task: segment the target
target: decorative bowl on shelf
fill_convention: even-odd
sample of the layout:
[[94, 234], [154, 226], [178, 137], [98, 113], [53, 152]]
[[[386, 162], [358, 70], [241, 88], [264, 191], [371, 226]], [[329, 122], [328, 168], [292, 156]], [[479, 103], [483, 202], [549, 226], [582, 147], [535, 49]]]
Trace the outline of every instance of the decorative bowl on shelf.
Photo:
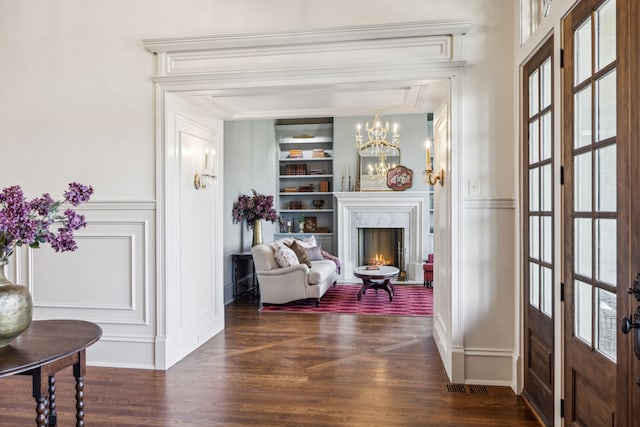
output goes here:
[[316, 209], [320, 209], [323, 205], [324, 204], [324, 200], [320, 199], [314, 199], [312, 202]]

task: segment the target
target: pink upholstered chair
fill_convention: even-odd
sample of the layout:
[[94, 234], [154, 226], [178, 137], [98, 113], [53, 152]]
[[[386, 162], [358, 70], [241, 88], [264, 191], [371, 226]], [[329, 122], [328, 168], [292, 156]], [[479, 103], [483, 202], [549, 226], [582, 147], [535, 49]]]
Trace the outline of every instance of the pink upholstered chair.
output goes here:
[[424, 286], [428, 287], [432, 287], [433, 286], [432, 281], [433, 283], [433, 271], [434, 253], [429, 253], [426, 262], [423, 263], [424, 277]]

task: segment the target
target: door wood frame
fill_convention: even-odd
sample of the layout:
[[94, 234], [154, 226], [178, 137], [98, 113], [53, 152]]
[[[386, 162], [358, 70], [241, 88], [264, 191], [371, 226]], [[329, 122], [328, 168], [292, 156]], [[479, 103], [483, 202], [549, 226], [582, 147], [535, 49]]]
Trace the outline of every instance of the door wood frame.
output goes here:
[[[573, 283], [574, 239], [574, 198], [573, 194], [574, 176], [574, 146], [573, 142], [574, 110], [574, 69], [573, 33], [589, 14], [601, 4], [604, 0], [582, 0], [566, 15], [562, 22], [564, 60], [562, 98], [562, 146], [565, 183], [563, 202], [563, 229], [565, 301], [564, 316], [564, 373], [565, 425], [573, 425], [574, 411], [574, 385], [573, 367], [587, 364], [601, 382], [598, 398], [614, 411], [610, 415], [612, 425], [621, 426], [630, 425], [628, 405], [621, 401], [623, 385], [628, 388], [626, 367], [629, 358], [619, 329], [616, 325], [616, 362], [611, 362], [597, 351], [576, 347], [572, 350], [574, 335], [574, 288]], [[617, 60], [614, 66], [599, 71], [593, 76], [599, 76], [615, 67], [617, 79], [617, 131], [615, 135], [617, 172], [617, 212], [613, 217], [617, 219], [616, 235], [618, 256], [617, 260], [616, 293], [618, 325], [624, 309], [628, 279], [629, 260], [624, 255], [629, 255], [629, 198], [630, 194], [628, 179], [629, 143], [626, 134], [629, 130], [623, 86], [620, 82], [628, 81], [630, 76], [624, 50], [628, 47], [625, 34], [630, 29], [624, 22], [628, 17], [628, 0], [616, 0], [617, 38]], [[590, 145], [582, 151], [588, 152], [592, 149]], [[612, 390], [608, 395], [605, 390]], [[592, 43], [595, 37], [592, 33]]]
[[[555, 92], [554, 54], [553, 56], [554, 38], [552, 34], [537, 50], [522, 68], [522, 121], [523, 143], [521, 147], [523, 151], [522, 160], [522, 239], [522, 274], [524, 286], [522, 296], [523, 318], [524, 368], [524, 382], [523, 395], [545, 425], [553, 425], [554, 420], [555, 394], [555, 317], [558, 312], [555, 299], [555, 279], [556, 275], [555, 238], [556, 209], [555, 196], [555, 169], [557, 161], [555, 154], [554, 128]], [[530, 136], [529, 131], [529, 104], [530, 98], [529, 75], [540, 67], [548, 57], [551, 61], [551, 103], [548, 108], [551, 115], [551, 159], [551, 211], [550, 215], [552, 235], [550, 268], [552, 269], [552, 316], [548, 317], [539, 310], [536, 314], [530, 307], [531, 280], [530, 275], [530, 231], [529, 218], [530, 214], [529, 153]], [[532, 354], [531, 343], [535, 340], [538, 344], [538, 362], [542, 359], [540, 351], [550, 351], [548, 378], [540, 378], [538, 374], [541, 368], [537, 362], [538, 370], [532, 365], [532, 361], [536, 361]], [[550, 381], [549, 390], [540, 391], [537, 387], [543, 385], [545, 380]], [[537, 329], [535, 338], [531, 336], [531, 328]], [[541, 132], [538, 136], [539, 148], [541, 143]], [[551, 337], [542, 335], [550, 331]], [[538, 113], [538, 121], [542, 113]], [[538, 86], [538, 96], [541, 91]]]

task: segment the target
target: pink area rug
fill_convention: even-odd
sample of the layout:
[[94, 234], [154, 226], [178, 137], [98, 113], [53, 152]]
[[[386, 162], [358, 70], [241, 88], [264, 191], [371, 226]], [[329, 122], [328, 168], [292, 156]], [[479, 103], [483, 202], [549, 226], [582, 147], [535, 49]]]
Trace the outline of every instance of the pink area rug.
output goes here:
[[338, 313], [365, 314], [395, 315], [410, 316], [433, 316], [433, 289], [421, 286], [394, 284], [395, 291], [392, 302], [389, 301], [389, 296], [386, 291], [369, 289], [358, 302], [357, 295], [361, 285], [339, 284], [329, 289], [321, 299], [320, 305], [316, 307], [316, 301], [312, 299], [296, 301], [281, 305], [266, 305], [259, 309], [263, 312], [294, 312], [325, 313], [329, 312]]

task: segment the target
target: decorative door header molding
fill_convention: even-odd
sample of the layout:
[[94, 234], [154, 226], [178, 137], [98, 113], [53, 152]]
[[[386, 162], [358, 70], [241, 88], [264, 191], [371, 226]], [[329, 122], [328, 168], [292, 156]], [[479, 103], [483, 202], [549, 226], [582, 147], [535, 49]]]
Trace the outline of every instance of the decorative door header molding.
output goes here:
[[393, 74], [393, 80], [406, 80], [410, 81], [446, 78], [465, 65], [461, 47], [463, 36], [471, 29], [471, 22], [466, 20], [451, 20], [373, 25], [284, 32], [154, 39], [143, 40], [145, 47], [152, 52], [158, 54], [157, 72], [154, 81], [170, 83], [212, 80], [231, 84], [241, 81], [245, 87], [253, 79], [257, 85], [266, 83], [291, 85], [298, 81], [301, 85], [325, 83], [329, 84], [374, 81], [378, 79], [389, 80], [388, 72]]

